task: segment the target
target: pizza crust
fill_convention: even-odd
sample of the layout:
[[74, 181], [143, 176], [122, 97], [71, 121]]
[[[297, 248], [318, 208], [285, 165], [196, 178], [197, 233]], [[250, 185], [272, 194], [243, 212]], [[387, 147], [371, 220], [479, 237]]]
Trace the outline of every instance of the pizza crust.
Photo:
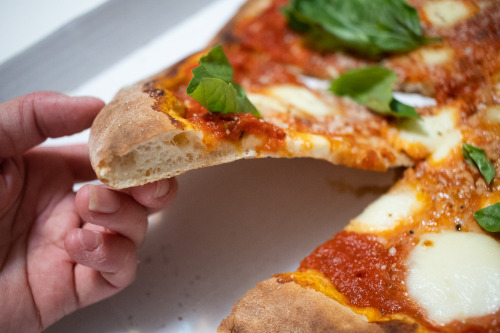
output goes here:
[[202, 133], [193, 129], [186, 128], [174, 118], [165, 113], [154, 109], [155, 99], [143, 90], [144, 81], [130, 87], [122, 89], [108, 105], [102, 110], [93, 123], [89, 140], [90, 159], [98, 178], [108, 185], [115, 188], [124, 188], [136, 186], [174, 176], [189, 170], [232, 161], [250, 156], [229, 143], [219, 142], [217, 149], [209, 149], [203, 141]]
[[[165, 78], [175, 78], [183, 64], [200, 56], [195, 54], [150, 78], [119, 91], [112, 101], [97, 116], [92, 126], [89, 140], [90, 160], [99, 179], [113, 188], [125, 188], [141, 185], [177, 175], [193, 169], [226, 163], [245, 158], [266, 157], [311, 157], [352, 167], [382, 171], [391, 167], [412, 165], [411, 159], [401, 150], [393, 146], [389, 135], [373, 137], [365, 134], [330, 137], [306, 132], [299, 132], [287, 126], [278, 125], [286, 135], [284, 145], [275, 151], [263, 150], [263, 139], [249, 134], [236, 141], [217, 139], [199, 129], [180, 116], [181, 103], [167, 90], [155, 89], [155, 83]], [[263, 119], [275, 124], [276, 120], [272, 117]], [[167, 102], [161, 100], [168, 95]]]
[[217, 333], [236, 332], [240, 333], [251, 332], [298, 332], [363, 333], [402, 332], [413, 332], [417, 331], [417, 325], [408, 324], [398, 321], [389, 321], [378, 324], [368, 322], [365, 316], [358, 314], [316, 290], [303, 287], [293, 282], [280, 283], [276, 277], [260, 283], [253, 289], [246, 293], [234, 306], [230, 315], [223, 320], [218, 328]]

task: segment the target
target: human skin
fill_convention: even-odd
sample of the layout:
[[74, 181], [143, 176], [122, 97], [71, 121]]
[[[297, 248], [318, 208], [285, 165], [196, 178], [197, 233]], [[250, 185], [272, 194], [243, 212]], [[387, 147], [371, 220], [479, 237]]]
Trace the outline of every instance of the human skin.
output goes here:
[[59, 147], [38, 147], [47, 137], [59, 137], [76, 133], [89, 127], [104, 103], [98, 99], [89, 97], [70, 97], [54, 92], [37, 92], [0, 104], [0, 332], [39, 332], [71, 312], [106, 298], [122, 290], [134, 280], [137, 267], [137, 250], [146, 235], [148, 214], [166, 207], [175, 195], [177, 187], [176, 179], [168, 179], [138, 187], [118, 191], [107, 188], [103, 185], [85, 185], [75, 194], [73, 190], [74, 183], [96, 179], [90, 164], [87, 145]]

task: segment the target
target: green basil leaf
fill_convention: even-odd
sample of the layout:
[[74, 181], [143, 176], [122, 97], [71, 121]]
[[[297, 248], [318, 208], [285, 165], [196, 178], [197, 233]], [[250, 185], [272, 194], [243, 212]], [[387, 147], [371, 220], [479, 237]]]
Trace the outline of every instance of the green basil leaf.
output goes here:
[[188, 95], [192, 97], [211, 112], [234, 113], [250, 113], [258, 117], [260, 116], [259, 112], [247, 97], [243, 89], [238, 84], [233, 81], [233, 70], [221, 46], [216, 46], [205, 56], [200, 59], [199, 66], [193, 69], [193, 78], [189, 83], [186, 90]]
[[486, 230], [490, 232], [500, 232], [500, 203], [496, 203], [490, 206], [489, 206], [477, 211], [474, 215], [474, 217], [479, 224]]
[[495, 176], [495, 169], [493, 165], [489, 160], [486, 155], [484, 150], [469, 144], [463, 142], [462, 148], [462, 152], [464, 157], [468, 162], [477, 167], [485, 179], [489, 185]]
[[407, 105], [393, 98], [390, 104], [390, 108], [392, 111], [391, 115], [398, 117], [407, 117], [420, 119], [421, 118], [419, 114], [416, 111], [414, 107]]
[[339, 96], [347, 96], [359, 103], [381, 114], [399, 117], [406, 117], [421, 118], [413, 107], [404, 104], [394, 99], [392, 92], [392, 86], [397, 80], [397, 76], [395, 72], [389, 69], [379, 66], [371, 66], [347, 71], [332, 82], [330, 89], [333, 93]]
[[325, 50], [346, 49], [370, 57], [379, 57], [388, 52], [407, 52], [436, 39], [427, 38], [422, 33], [417, 11], [404, 0], [292, 0], [283, 11], [293, 29], [306, 35], [307, 40], [314, 46]]

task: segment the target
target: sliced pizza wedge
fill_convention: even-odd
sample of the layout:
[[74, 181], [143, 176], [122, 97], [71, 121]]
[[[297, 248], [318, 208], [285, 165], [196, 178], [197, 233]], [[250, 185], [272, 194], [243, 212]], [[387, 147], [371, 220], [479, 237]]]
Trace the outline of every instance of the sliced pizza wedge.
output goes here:
[[497, 259], [500, 254], [500, 235], [486, 230], [477, 212], [498, 208], [500, 196], [498, 175], [492, 179], [486, 176], [466, 158], [463, 141], [478, 144], [498, 171], [500, 121], [490, 118], [487, 112], [480, 112], [472, 118], [455, 123], [456, 132], [447, 136], [460, 136], [450, 144], [444, 144], [446, 150], [436, 151], [414, 167], [407, 169], [402, 179], [349, 223], [344, 230], [322, 245], [302, 261], [297, 271], [283, 274], [277, 274], [271, 279], [258, 284], [235, 304], [231, 313], [220, 325], [219, 332], [281, 331], [284, 326], [286, 331], [315, 332], [472, 332], [494, 332], [500, 330], [500, 263]]
[[[118, 188], [134, 186], [173, 176], [192, 169], [229, 162], [242, 158], [265, 157], [313, 157], [348, 166], [381, 171], [394, 166], [407, 166], [412, 165], [411, 148], [406, 147], [397, 140], [400, 122], [376, 115], [368, 109], [345, 98], [336, 97], [329, 91], [308, 87], [300, 76], [293, 73], [283, 64], [259, 61], [259, 55], [249, 54], [237, 45], [226, 45], [225, 50], [234, 70], [235, 79], [239, 81], [259, 114], [210, 112], [187, 93], [187, 88], [193, 77], [192, 70], [197, 67], [202, 56], [207, 57], [208, 51], [190, 57], [161, 74], [120, 91], [112, 102], [104, 108], [93, 124], [90, 142], [91, 160], [99, 178], [111, 186]], [[251, 59], [251, 66], [239, 64], [242, 58]]]

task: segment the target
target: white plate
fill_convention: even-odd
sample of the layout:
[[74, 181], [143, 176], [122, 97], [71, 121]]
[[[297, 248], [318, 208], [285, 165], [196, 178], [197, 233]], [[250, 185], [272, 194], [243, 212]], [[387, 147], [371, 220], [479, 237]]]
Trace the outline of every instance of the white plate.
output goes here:
[[295, 270], [302, 259], [341, 228], [389, 186], [394, 178], [394, 172], [380, 173], [361, 171], [333, 165], [325, 162], [308, 159], [263, 159], [239, 161], [229, 164], [192, 171], [178, 177], [179, 183], [179, 196], [167, 210], [153, 217], [148, 236], [141, 250], [138, 277], [135, 283], [123, 292], [105, 301], [72, 314], [46, 332], [213, 332], [222, 318], [228, 314], [233, 303], [257, 283], [277, 273]]

